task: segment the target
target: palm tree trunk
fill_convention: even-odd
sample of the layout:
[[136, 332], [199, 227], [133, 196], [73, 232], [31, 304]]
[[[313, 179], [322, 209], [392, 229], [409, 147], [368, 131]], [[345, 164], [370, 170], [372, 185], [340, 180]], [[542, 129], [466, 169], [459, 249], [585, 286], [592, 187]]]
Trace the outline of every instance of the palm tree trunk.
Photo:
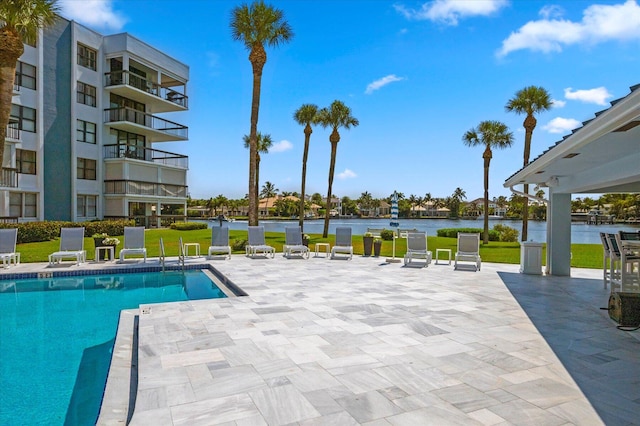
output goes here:
[[[331, 154], [329, 175], [328, 182], [327, 207], [326, 205], [325, 219], [323, 233], [323, 238], [327, 238], [328, 234], [330, 215], [331, 205], [332, 185], [334, 176], [336, 156], [337, 154], [337, 145], [340, 138], [338, 132], [334, 129], [330, 137], [331, 145]], [[337, 134], [337, 138], [333, 136]]]
[[485, 152], [483, 153], [484, 165], [484, 215], [483, 244], [488, 244], [489, 240], [488, 233], [489, 235], [489, 208], [488, 204], [489, 198], [489, 171], [490, 163], [492, 156], [491, 148], [487, 145]]
[[[256, 218], [258, 217], [259, 199], [259, 176], [260, 160], [260, 156], [261, 155], [257, 154], [256, 162], [255, 177], [256, 181], [255, 182], [254, 190], [256, 202]], [[257, 223], [257, 218], [256, 220], [256, 225]]]
[[[527, 115], [524, 121], [523, 125], [525, 129], [525, 138], [524, 145], [523, 166], [526, 167], [529, 162], [531, 143], [533, 129], [535, 128], [537, 121], [533, 115]], [[528, 235], [528, 205], [529, 199], [525, 196], [523, 201], [522, 222], [522, 226], [521, 241], [527, 241]], [[528, 195], [529, 185], [525, 183], [523, 192]]]
[[17, 61], [24, 51], [24, 47], [21, 37], [5, 28], [0, 33], [0, 73], [0, 171], [4, 162], [4, 150], [6, 134], [6, 130], [9, 120], [12, 102], [13, 90]]
[[312, 131], [311, 126], [307, 124], [304, 131], [305, 135], [305, 142], [303, 154], [302, 173], [301, 193], [300, 197], [299, 210], [299, 225], [303, 233], [304, 230], [304, 211], [305, 197], [306, 175], [306, 167], [307, 163], [310, 138]]
[[261, 86], [261, 80], [263, 68], [267, 58], [265, 49], [260, 43], [256, 43], [252, 48], [249, 57], [253, 71], [253, 84], [251, 114], [250, 125], [250, 152], [249, 175], [249, 225], [254, 226], [258, 225], [258, 200], [256, 191], [252, 189], [258, 185], [256, 176], [257, 168], [257, 131], [259, 110]]

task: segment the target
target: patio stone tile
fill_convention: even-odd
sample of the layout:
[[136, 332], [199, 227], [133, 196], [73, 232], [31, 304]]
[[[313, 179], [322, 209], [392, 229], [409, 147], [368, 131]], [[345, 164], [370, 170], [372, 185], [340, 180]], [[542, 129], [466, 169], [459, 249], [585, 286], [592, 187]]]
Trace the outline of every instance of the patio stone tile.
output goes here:
[[386, 398], [376, 391], [369, 392], [345, 397], [337, 399], [337, 402], [354, 418], [360, 423], [388, 417], [402, 412], [401, 408], [391, 402]]
[[320, 416], [320, 414], [306, 398], [293, 385], [287, 385], [278, 387], [261, 389], [249, 392], [249, 394], [268, 424], [277, 424], [282, 425], [294, 422], [299, 422]]

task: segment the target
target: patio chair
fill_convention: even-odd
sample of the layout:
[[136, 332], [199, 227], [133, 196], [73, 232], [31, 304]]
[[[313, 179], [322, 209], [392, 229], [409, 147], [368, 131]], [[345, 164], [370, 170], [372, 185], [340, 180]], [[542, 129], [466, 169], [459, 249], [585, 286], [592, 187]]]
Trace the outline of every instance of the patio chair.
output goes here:
[[606, 233], [601, 232], [599, 233], [603, 248], [603, 276], [604, 288], [606, 289], [609, 282], [611, 282], [612, 263], [610, 245]]
[[[623, 245], [623, 241], [620, 237], [620, 234], [611, 234], [607, 234], [610, 247], [611, 267], [611, 278], [610, 282], [612, 283], [611, 289], [613, 293], [614, 287], [620, 286], [620, 291], [625, 291], [625, 287], [631, 285], [640, 283], [640, 256], [632, 251], [625, 251]], [[634, 265], [637, 270], [637, 276], [633, 277]]]
[[266, 244], [264, 230], [264, 226], [248, 226], [248, 242], [245, 248], [246, 252], [246, 256], [255, 257], [258, 253], [262, 253], [266, 257], [272, 256], [270, 257], [275, 258], [275, 248]]
[[299, 227], [285, 227], [285, 243], [283, 246], [283, 255], [289, 259], [292, 255], [298, 255], [304, 258], [309, 258], [309, 248], [303, 244], [301, 228]]
[[86, 261], [86, 252], [84, 249], [84, 227], [79, 228], [61, 228], [60, 235], [60, 250], [49, 255], [49, 265], [60, 264], [63, 259], [75, 259], [77, 266]]
[[352, 231], [350, 227], [337, 227], [335, 237], [335, 244], [331, 251], [331, 259], [335, 258], [336, 253], [343, 253], [348, 255], [346, 259], [352, 259], [353, 255], [352, 235]]
[[213, 226], [212, 229], [211, 244], [208, 249], [208, 253], [207, 257], [210, 259], [214, 254], [218, 253], [223, 253], [226, 257], [231, 258], [231, 248], [229, 244], [229, 228], [225, 226], [226, 227], [221, 227]]
[[415, 259], [424, 259], [423, 268], [429, 265], [432, 259], [432, 252], [427, 250], [427, 237], [426, 232], [413, 232], [407, 234], [407, 251], [404, 257], [404, 266], [408, 265]]
[[145, 245], [145, 227], [124, 227], [124, 239], [123, 248], [120, 250], [119, 257], [120, 262], [124, 262], [126, 255], [143, 255], [143, 263], [146, 263], [147, 253]]
[[465, 261], [474, 262], [475, 264], [476, 271], [479, 271], [481, 267], [481, 258], [479, 254], [479, 249], [480, 233], [458, 233], [457, 244], [457, 250], [455, 255], [454, 270], [458, 268], [458, 262]]
[[17, 234], [17, 228], [13, 228], [9, 229], [0, 229], [0, 259], [2, 259], [3, 264], [4, 268], [8, 268], [13, 261], [14, 266], [20, 263], [20, 253], [16, 252]]

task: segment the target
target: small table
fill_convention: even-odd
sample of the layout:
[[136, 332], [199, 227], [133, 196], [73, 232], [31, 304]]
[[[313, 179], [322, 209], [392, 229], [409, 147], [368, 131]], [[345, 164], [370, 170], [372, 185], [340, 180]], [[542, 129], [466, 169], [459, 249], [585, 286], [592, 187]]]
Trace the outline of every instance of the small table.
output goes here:
[[320, 253], [319, 249], [322, 247], [325, 254], [325, 258], [329, 256], [330, 250], [330, 244], [328, 243], [316, 243], [315, 246], [315, 257], [319, 257], [319, 253]]
[[95, 249], [94, 260], [99, 262], [100, 260], [100, 251], [104, 251], [105, 257], [108, 254], [109, 261], [113, 261], [115, 257], [115, 253], [114, 246], [97, 246]]
[[435, 259], [435, 264], [438, 264], [439, 257], [439, 253], [442, 252], [447, 253], [448, 255], [448, 262], [449, 266], [451, 263], [451, 259], [452, 253], [451, 249], [442, 248], [438, 248], [437, 250], [436, 248]]
[[198, 243], [185, 243], [183, 244], [183, 248], [184, 256], [187, 257], [188, 255], [188, 251], [189, 247], [195, 247], [195, 256], [198, 257], [200, 256], [200, 244]]

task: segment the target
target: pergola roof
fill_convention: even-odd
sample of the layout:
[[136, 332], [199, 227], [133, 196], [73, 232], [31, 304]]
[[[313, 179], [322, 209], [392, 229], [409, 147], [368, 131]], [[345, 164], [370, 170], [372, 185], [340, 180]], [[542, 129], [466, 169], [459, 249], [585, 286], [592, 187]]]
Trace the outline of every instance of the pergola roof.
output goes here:
[[533, 184], [542, 187], [553, 187], [555, 193], [589, 193], [640, 192], [640, 85], [630, 87], [631, 91], [627, 96], [611, 102], [611, 107], [595, 114], [595, 118], [584, 122], [582, 126], [549, 148], [523, 168], [505, 180], [504, 187], [511, 187], [524, 184]]

